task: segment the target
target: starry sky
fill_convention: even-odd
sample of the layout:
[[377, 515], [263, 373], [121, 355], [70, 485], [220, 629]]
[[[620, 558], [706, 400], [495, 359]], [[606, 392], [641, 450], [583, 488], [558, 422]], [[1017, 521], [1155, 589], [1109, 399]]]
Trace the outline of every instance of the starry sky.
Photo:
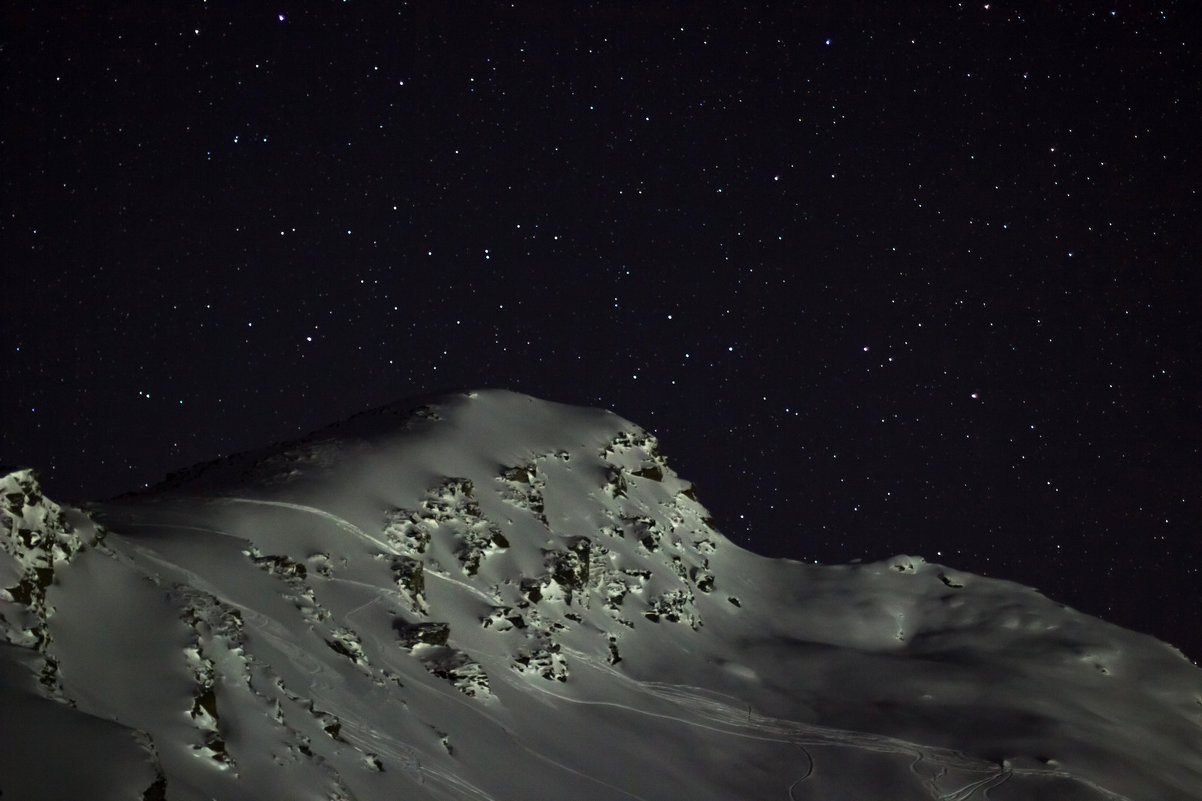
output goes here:
[[189, 2], [6, 3], [0, 40], [4, 113], [0, 119], [1, 461], [38, 467], [49, 495], [62, 500], [100, 498], [157, 481], [172, 469], [301, 434], [400, 397], [452, 388], [504, 387], [563, 402], [606, 407], [650, 429], [732, 540], [764, 554], [833, 563], [911, 553], [958, 568], [1033, 585], [1061, 602], [1168, 640], [1202, 660], [1202, 384], [1199, 30], [1187, 3], [800, 3], [742, 8], [733, 3]]

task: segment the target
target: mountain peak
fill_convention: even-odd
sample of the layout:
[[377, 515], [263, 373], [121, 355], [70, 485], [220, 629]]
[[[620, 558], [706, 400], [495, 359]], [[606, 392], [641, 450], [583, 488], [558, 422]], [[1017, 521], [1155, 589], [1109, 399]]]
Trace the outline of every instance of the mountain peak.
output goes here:
[[0, 789], [17, 797], [423, 799], [528, 797], [633, 798], [829, 797], [839, 793], [894, 798], [968, 797], [990, 789], [999, 797], [1195, 798], [1202, 778], [1202, 674], [1170, 647], [1060, 606], [1027, 588], [902, 556], [876, 564], [821, 567], [755, 557], [718, 533], [690, 485], [672, 472], [651, 433], [609, 412], [564, 406], [502, 391], [482, 391], [395, 403], [303, 438], [188, 470], [145, 492], [69, 511], [42, 497], [28, 470], [6, 476], [0, 580], [0, 709]]
[[[430, 447], [476, 453], [528, 450], [535, 442], [547, 440], [566, 429], [605, 430], [615, 427], [639, 428], [609, 412], [557, 404], [507, 390], [490, 389], [442, 393], [403, 399], [355, 415], [291, 441], [271, 445], [205, 462], [178, 472], [148, 490], [152, 494], [167, 492], [203, 492], [220, 485], [275, 487], [292, 484], [317, 475], [327, 475], [344, 466], [375, 454], [386, 457], [396, 449], [407, 452], [404, 461], [410, 461], [416, 443], [433, 442]], [[470, 439], [470, 449], [462, 447]]]

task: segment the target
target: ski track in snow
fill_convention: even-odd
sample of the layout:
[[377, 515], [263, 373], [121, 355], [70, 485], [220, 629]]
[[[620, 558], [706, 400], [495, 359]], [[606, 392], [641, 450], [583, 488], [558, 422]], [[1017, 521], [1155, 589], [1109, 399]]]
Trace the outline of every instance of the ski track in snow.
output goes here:
[[[795, 801], [794, 789], [812, 775], [815, 765], [814, 757], [804, 746], [827, 746], [913, 756], [910, 772], [921, 780], [921, 785], [935, 801], [967, 801], [980, 790], [986, 798], [989, 789], [999, 786], [1015, 776], [1067, 779], [1084, 785], [1110, 801], [1133, 801], [1128, 798], [1066, 771], [1010, 768], [948, 749], [923, 745], [887, 736], [819, 726], [752, 713], [748, 706], [717, 700], [720, 696], [737, 702], [734, 697], [703, 688], [659, 682], [640, 681], [627, 676], [589, 654], [564, 647], [564, 653], [647, 695], [689, 710], [714, 725], [687, 718], [652, 712], [622, 703], [572, 698], [541, 686], [530, 684], [533, 689], [571, 703], [621, 708], [642, 715], [664, 719], [735, 736], [795, 744], [804, 751], [810, 762], [808, 772], [787, 787], [788, 798]], [[940, 789], [938, 782], [951, 770], [987, 774], [953, 790]], [[935, 765], [934, 775], [925, 778], [916, 767], [924, 762]]]
[[463, 581], [453, 578], [448, 574], [431, 570], [426, 570], [425, 576], [439, 579], [457, 586], [461, 588], [492, 606], [497, 604], [497, 599], [491, 596], [487, 593]]
[[808, 779], [813, 773], [815, 765], [813, 757], [807, 749], [800, 744], [796, 744], [799, 749], [804, 753], [808, 761], [808, 767], [806, 773], [792, 782], [787, 788], [789, 801], [798, 801], [794, 794], [794, 789], [800, 784]]
[[319, 508], [295, 503], [230, 496], [221, 496], [210, 500], [228, 503], [240, 503], [269, 506], [289, 509], [318, 516], [329, 520], [343, 530], [367, 540], [380, 547], [384, 552], [395, 553], [394, 549], [381, 540], [367, 533], [352, 523], [338, 516]]
[[[384, 553], [400, 554], [395, 548], [386, 542], [367, 533], [351, 522], [319, 508], [295, 503], [228, 496], [211, 499], [213, 500], [232, 503], [242, 503], [280, 507], [319, 516], [332, 522], [344, 531], [360, 537], [378, 546]], [[467, 582], [458, 580], [442, 572], [427, 571], [426, 575], [455, 585], [490, 604], [494, 604], [496, 600], [483, 591]], [[380, 588], [361, 582], [354, 582], [379, 592]]]
[[[676, 795], [759, 797], [790, 801], [861, 797], [935, 801], [1067, 796], [1084, 801], [1193, 797], [1197, 779], [1197, 673], [1092, 620], [1058, 631], [1064, 617], [1015, 586], [980, 580], [1015, 612], [991, 619], [992, 596], [963, 593], [967, 619], [962, 638], [956, 602], [946, 631], [922, 620], [904, 632], [897, 608], [923, 587], [863, 584], [914, 566], [892, 560], [826, 576], [848, 584], [849, 597], [814, 585], [848, 610], [833, 618], [822, 604], [767, 631], [769, 649], [747, 666], [708, 658], [736, 653], [740, 628], [717, 628], [660, 662], [657, 639], [678, 631], [591, 614], [571, 614], [576, 588], [620, 604], [631, 592], [645, 601], [694, 600], [712, 560], [736, 607], [795, 603], [790, 574], [722, 542], [696, 498], [665, 464], [650, 434], [611, 415], [604, 420], [509, 393], [493, 392], [453, 398], [444, 417], [441, 402], [420, 406], [444, 424], [410, 436], [412, 413], [280, 446], [251, 472], [218, 470], [216, 480], [168, 482], [163, 492], [80, 508], [78, 542], [96, 546], [75, 575], [55, 573], [65, 548], [57, 508], [25, 473], [13, 474], [0, 502], [14, 522], [0, 551], [4, 612], [13, 603], [29, 625], [0, 618], [0, 631], [24, 650], [1, 649], [0, 673], [24, 676], [41, 665], [46, 697], [72, 686], [118, 724], [129, 704], [160, 703], [142, 746], [160, 766], [156, 787], [181, 775], [205, 798], [222, 796], [222, 780], [158, 757], [154, 738], [178, 755], [189, 745], [225, 773], [243, 749], [250, 767], [265, 748], [293, 796], [319, 794], [322, 774], [347, 794], [352, 771], [390, 771], [391, 777], [360, 776], [364, 797], [387, 798], [406, 793], [433, 801], [494, 801], [530, 797], [652, 801]], [[921, 705], [912, 695], [928, 677], [920, 660], [913, 689], [884, 694], [889, 707], [850, 692], [820, 717], [807, 710], [797, 690], [820, 694], [843, 676], [820, 671], [806, 688], [789, 685], [789, 664], [772, 653], [856, 619], [865, 625], [866, 679], [890, 680], [874, 660], [876, 637], [889, 635], [884, 609], [894, 609], [900, 635], [931, 630], [987, 659], [980, 635], [992, 624], [1045, 647], [1017, 653], [1014, 665], [956, 664], [966, 688], [1012, 667], [1022, 679], [1047, 679], [1043, 714], [1029, 727], [1001, 718], [996, 730], [947, 725], [945, 715], [975, 713], [975, 700], [951, 693], [947, 706]], [[81, 791], [55, 797], [87, 797], [102, 789], [82, 753], [41, 718], [41, 707], [0, 709], [0, 784], [34, 787], [60, 773]], [[505, 533], [515, 550], [474, 576], [453, 538], [500, 513], [514, 519], [531, 514]], [[395, 629], [412, 614], [451, 627], [448, 654], [409, 647]], [[812, 656], [815, 668], [859, 669], [860, 639], [837, 637]], [[444, 477], [416, 502], [432, 514], [391, 507], [371, 487], [405, 474], [395, 493], [417, 492], [433, 476]], [[273, 489], [270, 480], [371, 451], [360, 471], [313, 471], [307, 481]], [[106, 662], [90, 684], [86, 672], [102, 660], [137, 659], [139, 650], [167, 665], [157, 686], [152, 664], [127, 673]], [[570, 592], [526, 598], [525, 578], [541, 568]], [[476, 695], [450, 671], [470, 660], [492, 691]], [[999, 689], [1002, 711], [1026, 710], [1025, 683]], [[97, 594], [95, 608], [132, 646], [105, 639], [82, 592]], [[1132, 651], [1131, 670], [1106, 670], [1104, 644]], [[534, 610], [485, 635], [502, 606]], [[391, 540], [393, 524], [420, 528], [425, 540]], [[61, 714], [63, 733], [107, 732]], [[448, 517], [458, 522], [444, 540], [431, 533]], [[307, 755], [314, 773], [285, 773]], [[1092, 668], [1112, 676], [1115, 685], [1094, 685]], [[472, 558], [486, 558], [489, 544], [472, 540]], [[730, 683], [724, 669], [763, 684]], [[614, 734], [631, 739], [601, 756]], [[702, 762], [697, 745], [725, 756]], [[246, 726], [259, 711], [272, 719]], [[680, 578], [687, 592], [666, 592]], [[1160, 713], [1174, 717], [1159, 731]]]
[[[806, 773], [785, 788], [789, 801], [798, 801], [794, 791], [814, 773], [815, 760], [805, 746], [831, 746], [915, 757], [910, 769], [934, 801], [967, 801], [980, 791], [987, 798], [989, 789], [1002, 785], [1013, 776], [1029, 775], [1044, 778], [1064, 778], [1082, 783], [1111, 801], [1132, 801], [1064, 771], [1007, 768], [953, 751], [925, 746], [881, 735], [822, 727], [758, 714], [734, 697], [695, 686], [634, 680], [589, 654], [564, 647], [565, 654], [630, 686], [642, 693], [690, 711], [694, 715], [715, 725], [694, 719], [656, 713], [618, 702], [579, 699], [557, 693], [548, 688], [521, 681], [511, 683], [575, 704], [608, 706], [735, 736], [794, 744], [801, 748], [810, 762]], [[395, 742], [390, 754], [404, 765], [411, 766], [423, 778], [427, 776], [456, 794], [466, 793], [482, 801], [494, 801], [490, 796], [455, 774], [421, 763], [411, 746]], [[287, 502], [225, 496], [209, 500], [225, 503], [244, 503], [282, 508], [321, 517], [346, 532], [375, 544], [385, 553], [397, 553], [396, 549], [350, 522], [320, 508]], [[290, 647], [287, 636], [271, 631], [270, 618], [240, 605], [259, 624], [256, 628], [292, 657], [299, 668], [303, 660], [314, 679], [311, 689], [333, 689], [316, 679], [325, 669], [311, 662], [300, 648]], [[648, 800], [543, 755], [515, 738], [518, 746], [540, 760], [639, 801]], [[950, 792], [937, 786], [949, 769], [987, 774]], [[329, 580], [360, 586], [376, 595], [348, 613], [347, 620], [384, 597], [391, 597], [386, 590], [370, 583], [332, 576]], [[479, 588], [441, 572], [430, 571], [426, 575], [450, 583], [489, 603], [496, 601]], [[198, 576], [138, 546], [140, 555], [182, 572], [199, 587], [210, 586]], [[176, 524], [134, 523], [140, 526], [188, 529], [237, 538], [231, 533], [213, 529]], [[509, 731], [501, 722], [475, 704], [454, 699], [488, 719], [503, 730]], [[925, 762], [937, 766], [933, 776], [923, 776], [916, 767]], [[376, 637], [371, 637], [372, 644], [384, 653], [388, 653]], [[362, 744], [381, 751], [375, 741]], [[402, 668], [387, 658], [390, 668]], [[353, 717], [347, 709], [340, 717]]]
[[593, 776], [554, 760], [522, 743], [518, 743], [524, 750], [539, 760], [557, 767], [575, 775], [622, 794], [623, 797], [637, 801], [651, 801], [651, 800], [609, 783], [597, 777]]
[[[128, 549], [150, 562], [160, 565], [184, 576], [192, 587], [222, 598], [225, 594], [193, 570], [188, 569], [158, 554], [154, 549], [127, 538], [117, 532], [111, 532], [106, 536], [121, 539]], [[237, 539], [242, 539], [225, 532], [208, 528], [167, 523], [128, 522], [122, 525], [133, 527], [156, 528], [174, 528], [212, 533]], [[110, 548], [108, 555], [139, 573], [146, 573], [145, 569], [128, 556]], [[157, 574], [151, 578], [162, 580]]]

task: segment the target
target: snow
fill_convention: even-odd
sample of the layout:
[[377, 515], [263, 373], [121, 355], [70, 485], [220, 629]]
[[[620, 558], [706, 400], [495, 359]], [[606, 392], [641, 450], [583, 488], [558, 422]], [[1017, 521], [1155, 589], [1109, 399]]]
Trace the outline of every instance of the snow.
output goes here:
[[368, 413], [300, 440], [196, 467], [148, 491], [69, 510], [41, 496], [32, 470], [11, 471], [0, 483], [0, 794], [21, 799], [597, 799], [864, 798], [915, 799], [1202, 799], [1202, 673], [1172, 647], [1062, 606], [1028, 588], [901, 556], [874, 565], [816, 566], [755, 556], [721, 536], [687, 482], [674, 475], [648, 432], [608, 412], [557, 405], [501, 390], [413, 400]]

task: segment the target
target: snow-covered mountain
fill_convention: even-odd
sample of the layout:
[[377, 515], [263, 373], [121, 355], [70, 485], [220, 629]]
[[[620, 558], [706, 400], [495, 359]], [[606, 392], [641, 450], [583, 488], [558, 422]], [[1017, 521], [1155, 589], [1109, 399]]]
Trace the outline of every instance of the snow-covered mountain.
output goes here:
[[1202, 672], [1170, 646], [1061, 606], [1031, 589], [902, 556], [877, 564], [824, 567], [762, 558], [737, 547], [716, 530], [688, 483], [672, 473], [648, 432], [608, 412], [562, 406], [507, 392], [487, 390], [386, 407], [292, 443], [196, 467], [148, 491], [74, 510], [43, 497], [31, 470], [14, 470], [0, 481], [0, 793], [2, 799], [250, 800], [543, 799], [549, 801], [707, 799], [1056, 799], [1202, 799]]

